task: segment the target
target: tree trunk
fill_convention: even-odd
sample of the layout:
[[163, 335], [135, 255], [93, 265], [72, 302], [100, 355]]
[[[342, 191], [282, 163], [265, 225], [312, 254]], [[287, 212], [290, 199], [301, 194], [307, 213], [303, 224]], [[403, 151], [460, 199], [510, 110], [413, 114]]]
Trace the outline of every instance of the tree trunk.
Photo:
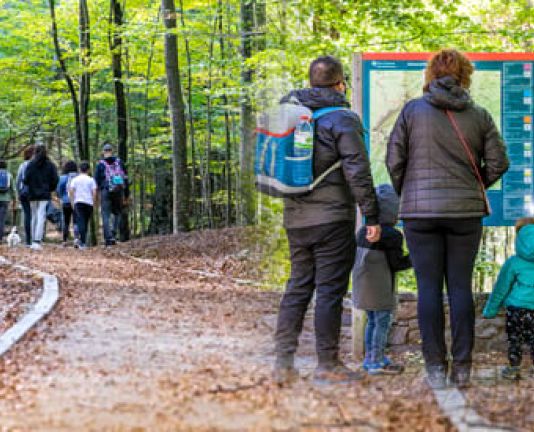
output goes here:
[[84, 153], [84, 148], [82, 134], [82, 128], [80, 118], [80, 110], [78, 98], [73, 79], [68, 72], [59, 43], [59, 39], [55, 11], [55, 0], [49, 0], [49, 5], [52, 24], [52, 35], [56, 58], [59, 64], [61, 72], [65, 79], [70, 94], [73, 107], [74, 117], [76, 132], [77, 152], [79, 157], [82, 158]]
[[207, 112], [207, 135], [205, 157], [205, 166], [203, 179], [205, 196], [205, 204], [207, 212], [208, 222], [208, 227], [213, 228], [214, 221], [213, 218], [213, 209], [212, 196], [213, 192], [211, 180], [211, 162], [212, 140], [212, 100], [211, 93], [212, 89], [214, 40], [217, 26], [217, 16], [215, 16], [213, 24], [213, 32], [210, 40], [208, 54], [208, 73], [207, 96], [206, 108]]
[[[241, 0], [241, 51], [243, 66], [241, 77], [243, 92], [241, 99], [241, 133], [240, 166], [241, 175], [240, 180], [241, 207], [242, 211], [241, 219], [242, 224], [250, 224], [254, 222], [255, 216], [255, 196], [253, 178], [254, 134], [255, 125], [250, 93], [253, 75], [253, 70], [246, 66], [246, 61], [252, 56], [254, 44], [259, 50], [264, 49], [265, 42], [260, 39], [256, 33], [257, 27], [262, 27], [265, 23], [265, 3], [261, 0]], [[255, 37], [259, 40], [254, 43]]]
[[[230, 226], [231, 220], [232, 198], [231, 167], [231, 159], [232, 155], [231, 148], [230, 125], [228, 107], [228, 98], [226, 92], [226, 86], [224, 83], [223, 86], [224, 92], [222, 98], [224, 108], [225, 130], [225, 181], [226, 197], [225, 222], [225, 226]], [[222, 0], [218, 0], [219, 24], [219, 41], [221, 61], [221, 73], [224, 80], [226, 76], [225, 60], [226, 61], [224, 40], [223, 33], [223, 5]]]
[[187, 174], [187, 151], [185, 113], [179, 71], [177, 37], [175, 32], [176, 26], [176, 13], [174, 0], [162, 0], [162, 12], [166, 29], [165, 40], [165, 66], [167, 79], [168, 97], [171, 121], [172, 135], [173, 175], [173, 232], [176, 233], [187, 229], [188, 225], [189, 189]]
[[128, 156], [128, 150], [127, 146], [128, 136], [127, 110], [125, 93], [122, 78], [122, 38], [123, 12], [121, 4], [119, 0], [111, 0], [110, 7], [110, 28], [112, 28], [112, 35], [109, 36], [109, 42], [112, 59], [112, 66], [114, 89], [116, 104], [116, 112], [118, 147], [118, 154], [120, 159], [126, 164]]
[[[191, 186], [192, 208], [195, 219], [195, 227], [198, 223], [198, 218], [196, 202], [197, 191], [196, 184], [196, 178], [197, 174], [196, 165], [196, 148], [194, 123], [193, 100], [192, 68], [191, 53], [188, 36], [184, 36], [185, 44], [187, 67], [187, 89], [189, 130], [191, 150]], [[180, 8], [181, 24], [183, 29], [186, 29], [184, 14], [183, 0], [180, 0]]]
[[89, 13], [87, 4], [87, 0], [79, 0], [79, 27], [80, 61], [81, 70], [80, 83], [80, 90], [79, 97], [81, 133], [82, 142], [80, 152], [80, 158], [83, 160], [90, 160], [89, 143], [89, 112], [90, 90], [90, 73], [89, 69], [91, 56]]

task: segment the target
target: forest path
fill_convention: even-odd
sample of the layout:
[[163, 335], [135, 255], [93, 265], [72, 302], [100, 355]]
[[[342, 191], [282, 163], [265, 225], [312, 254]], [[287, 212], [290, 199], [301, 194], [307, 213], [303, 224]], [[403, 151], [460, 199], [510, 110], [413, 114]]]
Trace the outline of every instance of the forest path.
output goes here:
[[[280, 294], [262, 291], [242, 283], [249, 277], [243, 269], [243, 258], [249, 252], [241, 249], [239, 237], [230, 231], [222, 234], [214, 232], [180, 239], [168, 237], [138, 241], [109, 250], [98, 248], [86, 251], [48, 246], [41, 253], [22, 249], [0, 251], [11, 260], [56, 275], [60, 279], [61, 301], [51, 315], [0, 361], [0, 425], [7, 430], [177, 430], [184, 431], [233, 430], [237, 431], [300, 430], [392, 430], [399, 431], [430, 430], [453, 430], [447, 418], [442, 414], [422, 379], [420, 363], [417, 358], [405, 357], [407, 372], [399, 377], [376, 377], [351, 386], [314, 387], [308, 378], [314, 367], [312, 324], [307, 321], [299, 353], [299, 365], [304, 378], [290, 388], [281, 389], [271, 384], [269, 378], [273, 359], [272, 332]], [[343, 341], [343, 355], [348, 362], [349, 340], [346, 326]]]

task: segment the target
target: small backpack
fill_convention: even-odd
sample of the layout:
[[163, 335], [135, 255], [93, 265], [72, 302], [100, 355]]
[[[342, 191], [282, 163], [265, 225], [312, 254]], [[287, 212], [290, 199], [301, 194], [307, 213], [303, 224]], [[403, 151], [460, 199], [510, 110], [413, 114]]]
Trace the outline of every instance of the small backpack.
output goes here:
[[8, 171], [5, 169], [0, 169], [0, 193], [5, 193], [9, 191], [11, 187], [11, 178]]
[[294, 156], [295, 129], [301, 116], [306, 116], [312, 119], [312, 127], [315, 132], [315, 121], [328, 113], [341, 110], [348, 110], [344, 107], [325, 107], [313, 112], [306, 107], [285, 102], [274, 109], [262, 114], [256, 130], [256, 150], [254, 170], [255, 174], [256, 188], [262, 193], [275, 197], [296, 197], [304, 195], [310, 192], [332, 172], [342, 166], [339, 160], [319, 176], [315, 178], [313, 174], [313, 150], [307, 158]]
[[107, 187], [108, 191], [114, 193], [118, 192], [123, 191], [125, 187], [126, 175], [123, 169], [121, 164], [120, 159], [116, 158], [112, 164], [108, 164], [105, 160], [101, 160], [100, 163], [103, 163], [105, 167], [105, 175]]
[[70, 202], [69, 191], [73, 179], [78, 176], [78, 172], [71, 172], [67, 174], [67, 179], [65, 184], [65, 188], [62, 192], [61, 200], [62, 198], [63, 203], [68, 203]]

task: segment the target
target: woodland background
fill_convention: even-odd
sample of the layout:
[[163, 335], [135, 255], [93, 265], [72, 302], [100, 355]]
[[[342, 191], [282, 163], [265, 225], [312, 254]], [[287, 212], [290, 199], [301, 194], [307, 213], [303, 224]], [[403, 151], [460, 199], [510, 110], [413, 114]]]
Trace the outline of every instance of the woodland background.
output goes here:
[[[21, 161], [21, 151], [32, 143], [44, 141], [57, 164], [72, 158], [94, 162], [99, 159], [101, 144], [107, 140], [114, 144], [120, 157], [127, 163], [132, 187], [127, 229], [131, 237], [240, 225], [256, 225], [268, 259], [261, 263], [270, 285], [280, 286], [287, 274], [287, 247], [280, 222], [281, 202], [256, 195], [251, 182], [255, 113], [293, 88], [306, 86], [307, 64], [317, 55], [330, 54], [340, 57], [349, 70], [351, 53], [373, 51], [432, 51], [446, 46], [468, 51], [532, 51], [534, 43], [534, 9], [531, 0], [489, 0], [471, 1], [425, 0], [297, 1], [225, 0], [0, 0], [0, 157], [6, 158], [13, 172]], [[512, 251], [513, 232], [507, 228], [486, 229], [475, 275], [478, 289], [488, 288], [502, 259]], [[405, 274], [400, 289], [413, 287], [413, 275]]]

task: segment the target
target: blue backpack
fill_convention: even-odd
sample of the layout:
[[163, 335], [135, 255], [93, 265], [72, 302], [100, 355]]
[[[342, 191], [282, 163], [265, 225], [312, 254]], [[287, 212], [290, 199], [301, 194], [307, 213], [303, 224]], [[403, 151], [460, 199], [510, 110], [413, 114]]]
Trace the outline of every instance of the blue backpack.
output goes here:
[[10, 176], [7, 170], [5, 169], [0, 169], [0, 193], [5, 193], [9, 191], [11, 187], [11, 181]]
[[314, 188], [332, 172], [341, 166], [341, 161], [338, 161], [319, 176], [315, 178], [313, 174], [313, 152], [307, 157], [295, 157], [294, 150], [294, 137], [297, 120], [303, 113], [313, 119], [312, 126], [315, 132], [314, 122], [321, 117], [335, 111], [348, 109], [344, 107], [328, 107], [317, 110], [313, 113], [305, 107], [291, 104], [282, 104], [277, 109], [270, 112], [264, 113], [256, 130], [255, 179], [257, 189], [262, 193], [275, 197], [296, 197], [304, 195], [314, 190]]

